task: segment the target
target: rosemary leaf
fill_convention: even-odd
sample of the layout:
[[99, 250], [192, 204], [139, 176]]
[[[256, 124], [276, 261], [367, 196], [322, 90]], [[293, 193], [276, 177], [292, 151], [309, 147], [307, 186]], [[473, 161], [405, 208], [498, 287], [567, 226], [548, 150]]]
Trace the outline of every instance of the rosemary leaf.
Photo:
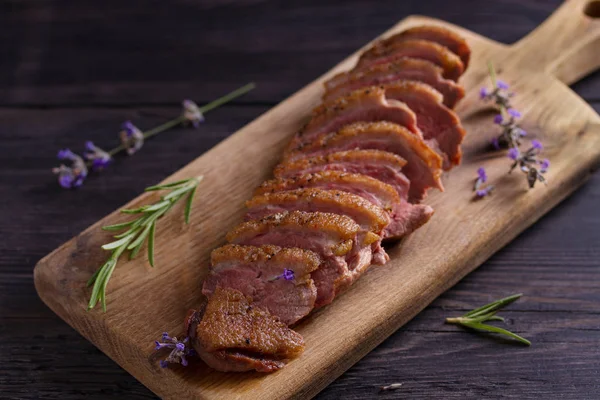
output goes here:
[[519, 299], [522, 295], [521, 293], [512, 295], [502, 299], [493, 302], [471, 311], [465, 314], [465, 316], [470, 317], [475, 317], [483, 314], [487, 314], [498, 310], [505, 307], [515, 301]]
[[134, 237], [134, 233], [132, 233], [124, 237], [119, 240], [112, 242], [102, 246], [102, 249], [107, 250], [112, 250], [117, 248], [130, 241]]
[[530, 341], [514, 333], [502, 328], [477, 322], [463, 322], [462, 325], [469, 328], [487, 331], [502, 334], [510, 337], [528, 346], [532, 345]]
[[145, 188], [146, 192], [150, 191], [154, 191], [163, 190], [175, 187], [183, 184], [189, 182], [189, 179], [185, 179], [166, 184], [152, 186]]
[[195, 196], [196, 188], [194, 188], [189, 194], [187, 199], [184, 213], [185, 217], [185, 223], [189, 225], [190, 214], [194, 196]]
[[115, 231], [120, 230], [131, 225], [136, 221], [133, 220], [131, 221], [130, 221], [123, 223], [116, 224], [102, 227], [101, 229], [107, 231]]
[[150, 226], [150, 230], [148, 238], [148, 259], [151, 266], [154, 267], [154, 250], [155, 228], [155, 222], [153, 222]]

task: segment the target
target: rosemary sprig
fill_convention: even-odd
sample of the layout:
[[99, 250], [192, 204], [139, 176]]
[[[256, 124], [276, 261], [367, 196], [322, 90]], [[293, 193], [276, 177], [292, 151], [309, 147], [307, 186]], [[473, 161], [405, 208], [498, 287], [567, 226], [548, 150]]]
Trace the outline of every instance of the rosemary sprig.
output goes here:
[[468, 328], [502, 334], [510, 337], [526, 345], [531, 345], [530, 341], [516, 334], [505, 329], [482, 323], [488, 321], [499, 321], [504, 322], [504, 318], [497, 316], [496, 313], [503, 308], [520, 298], [523, 294], [516, 294], [493, 302], [471, 311], [460, 317], [450, 318], [446, 318], [446, 323], [455, 324]]
[[115, 241], [102, 246], [104, 250], [111, 251], [111, 255], [107, 260], [93, 275], [87, 282], [88, 287], [93, 285], [92, 293], [88, 305], [88, 310], [92, 309], [101, 301], [104, 312], [106, 309], [106, 288], [119, 258], [124, 252], [129, 251], [129, 258], [133, 259], [139, 252], [145, 240], [147, 240], [148, 259], [151, 266], [154, 267], [154, 249], [156, 225], [158, 219], [165, 215], [176, 203], [187, 195], [187, 199], [184, 212], [186, 225], [188, 223], [193, 199], [197, 186], [204, 177], [200, 176], [195, 178], [186, 179], [166, 184], [147, 187], [145, 191], [153, 191], [168, 190], [169, 193], [161, 197], [159, 201], [152, 204], [133, 209], [124, 209], [120, 211], [125, 214], [139, 214], [139, 217], [130, 221], [102, 227], [106, 231], [116, 231], [127, 230], [114, 236]]

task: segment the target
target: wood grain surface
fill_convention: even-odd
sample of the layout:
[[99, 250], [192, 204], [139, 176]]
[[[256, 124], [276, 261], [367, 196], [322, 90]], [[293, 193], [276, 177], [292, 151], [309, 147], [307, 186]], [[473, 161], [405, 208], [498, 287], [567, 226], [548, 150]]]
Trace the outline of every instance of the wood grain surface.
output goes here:
[[[597, 387], [593, 372], [597, 365], [592, 343], [598, 339], [597, 299], [597, 222], [592, 205], [599, 194], [590, 186], [560, 209], [564, 214], [553, 213], [479, 272], [440, 299], [433, 306], [324, 392], [321, 396], [362, 398], [377, 394], [376, 385], [404, 380], [403, 394], [412, 396], [458, 396], [468, 394], [491, 396], [501, 388], [503, 392], [528, 395], [560, 393], [578, 398], [592, 398]], [[174, 132], [172, 142], [149, 142], [145, 153], [139, 154], [138, 161], [124, 160], [104, 175], [87, 183], [85, 188], [77, 193], [60, 192], [49, 179], [45, 186], [38, 184], [46, 172], [42, 160], [51, 165], [51, 157], [24, 151], [26, 140], [36, 139], [36, 149], [81, 142], [86, 138], [99, 139], [125, 118], [140, 118], [149, 125], [177, 112], [176, 108], [154, 106], [108, 107], [101, 102], [89, 105], [89, 109], [61, 109], [74, 104], [43, 105], [51, 109], [39, 110], [37, 103], [26, 106], [15, 102], [2, 112], [4, 148], [8, 149], [7, 160], [14, 168], [2, 175], [8, 183], [31, 175], [37, 179], [24, 180], [2, 214], [4, 233], [12, 232], [16, 224], [27, 228], [6, 238], [2, 275], [2, 320], [11, 321], [1, 332], [7, 339], [0, 349], [10, 355], [11, 364], [1, 379], [3, 392], [16, 397], [92, 394], [100, 397], [115, 394], [145, 397], [148, 393], [115, 369], [112, 365], [36, 303], [14, 300], [31, 298], [33, 292], [25, 287], [31, 276], [18, 267], [31, 262], [93, 220], [87, 210], [94, 203], [99, 217], [163, 174], [165, 168], [175, 169], [225, 135], [229, 127], [241, 124], [268, 107], [268, 103], [258, 107], [242, 104], [216, 112], [200, 139], [195, 132]], [[515, 329], [544, 345], [538, 349], [511, 348], [502, 342], [489, 342], [438, 323], [451, 308], [456, 312], [506, 294], [506, 290], [531, 293], [508, 314], [517, 318]], [[499, 370], [496, 362], [513, 359], [516, 354], [524, 359], [523, 364]], [[542, 374], [544, 368], [566, 364], [569, 368], [555, 368], [554, 376]], [[49, 227], [35, 228], [34, 223], [45, 219]], [[25, 376], [39, 378], [25, 388]], [[566, 273], [563, 262], [572, 265]], [[45, 329], [35, 329], [40, 320]], [[17, 337], [25, 337], [28, 348]], [[36, 88], [29, 88], [33, 100]], [[32, 246], [40, 246], [36, 253], [31, 251]], [[563, 216], [563, 222], [551, 220]], [[23, 208], [21, 216], [14, 212]], [[123, 176], [123, 169], [132, 177]], [[573, 221], [573, 214], [582, 216]]]

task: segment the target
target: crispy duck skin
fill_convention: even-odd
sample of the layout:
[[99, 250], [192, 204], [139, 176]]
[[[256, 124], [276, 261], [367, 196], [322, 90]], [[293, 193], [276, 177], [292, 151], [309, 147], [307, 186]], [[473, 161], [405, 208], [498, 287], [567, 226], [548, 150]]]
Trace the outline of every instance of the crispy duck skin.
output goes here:
[[380, 43], [384, 46], [388, 46], [400, 41], [417, 39], [426, 40], [437, 43], [447, 48], [455, 54], [459, 56], [466, 70], [468, 66], [471, 52], [466, 40], [452, 30], [443, 27], [430, 25], [424, 25], [411, 28], [385, 39]]
[[423, 137], [418, 127], [415, 113], [404, 103], [386, 99], [384, 90], [378, 86], [373, 88], [360, 89], [331, 102], [325, 103], [314, 109], [310, 120], [295, 136], [288, 147], [287, 152], [294, 151], [328, 133], [334, 132], [348, 124], [360, 121], [368, 122], [375, 121], [389, 121], [401, 125], [418, 136]]
[[429, 85], [414, 81], [402, 81], [382, 86], [388, 99], [392, 99], [404, 102], [417, 114], [417, 124], [426, 141], [435, 141], [434, 147], [439, 148], [445, 158], [444, 169], [447, 170], [460, 163], [462, 156], [461, 145], [465, 135], [465, 131], [458, 116], [446, 106], [442, 104], [443, 96]]
[[367, 123], [360, 122], [345, 126], [336, 133], [322, 137], [309, 145], [304, 146], [294, 154], [287, 155], [291, 159], [306, 157], [325, 156], [329, 154], [341, 151], [355, 149], [373, 149], [391, 152], [407, 160], [407, 164], [401, 169], [410, 182], [410, 186], [408, 199], [412, 202], [420, 202], [424, 197], [427, 189], [432, 187], [444, 190], [441, 181], [442, 165], [443, 159], [421, 139], [401, 126], [393, 123], [383, 121]]
[[443, 70], [438, 66], [426, 60], [404, 57], [392, 62], [370, 66], [362, 70], [339, 73], [324, 84], [326, 91], [323, 96], [323, 101], [331, 101], [358, 89], [405, 80], [410, 80], [422, 82], [431, 86], [443, 95], [444, 104], [450, 108], [454, 108], [457, 102], [465, 96], [464, 88], [453, 81], [442, 77]]
[[301, 335], [291, 329], [284, 323], [267, 311], [257, 306], [239, 291], [229, 288], [217, 287], [208, 301], [199, 311], [190, 312], [186, 321], [187, 331], [193, 346], [200, 357], [210, 366], [221, 371], [235, 371], [239, 372], [254, 370], [261, 372], [272, 372], [281, 368], [290, 360], [298, 357], [304, 350], [304, 341]]
[[[295, 248], [282, 248], [277, 246], [267, 245], [257, 247], [229, 244], [213, 250], [211, 254], [211, 266], [209, 275], [204, 282], [202, 291], [205, 296], [210, 297], [218, 287], [232, 288], [239, 291], [247, 297], [252, 299], [253, 304], [266, 310], [288, 325], [292, 325], [310, 313], [314, 307], [317, 294], [317, 290], [310, 274], [318, 268], [321, 263], [320, 257], [314, 252]], [[282, 275], [286, 269], [294, 272], [293, 279], [283, 279]]]
[[459, 57], [447, 48], [437, 43], [427, 40], [412, 39], [394, 42], [389, 45], [384, 45], [377, 43], [362, 54], [356, 66], [353, 71], [361, 70], [373, 65], [387, 63], [405, 57], [415, 58], [429, 61], [441, 67], [445, 78], [457, 81], [464, 71], [464, 65]]
[[276, 214], [259, 220], [248, 221], [237, 226], [227, 236], [227, 240], [232, 243], [257, 246], [269, 244], [285, 247], [295, 247], [313, 251], [321, 257], [323, 263], [311, 275], [317, 289], [316, 308], [330, 303], [336, 295], [344, 290], [369, 267], [372, 262], [383, 264], [388, 258], [382, 248], [379, 253], [373, 254], [373, 248], [379, 248], [381, 237], [371, 232], [365, 232], [351, 217], [330, 213], [292, 211], [294, 212]]
[[372, 232], [379, 235], [390, 221], [384, 210], [361, 197], [353, 194], [337, 190], [324, 190], [316, 188], [306, 188], [274, 193], [266, 193], [254, 197], [245, 203], [248, 209], [247, 219], [259, 219], [269, 215], [295, 210], [309, 212], [324, 212], [347, 215], [357, 222], [363, 230]]
[[401, 199], [407, 199], [409, 190], [410, 182], [402, 172], [402, 167], [406, 165], [406, 161], [396, 154], [380, 150], [350, 150], [331, 153], [326, 155], [302, 158], [280, 164], [273, 170], [276, 178], [292, 178], [323, 171], [337, 171], [362, 174], [373, 178], [394, 187]]
[[311, 174], [307, 174], [292, 178], [271, 180], [264, 183], [255, 191], [255, 196], [259, 196], [269, 194], [294, 190], [301, 188], [320, 188], [326, 190], [338, 190], [354, 194], [363, 198], [384, 210], [388, 215], [390, 221], [383, 231], [383, 239], [398, 239], [410, 233], [428, 221], [433, 213], [433, 209], [425, 205], [416, 205], [408, 203], [401, 198], [393, 186], [366, 175], [336, 171], [322, 171]]

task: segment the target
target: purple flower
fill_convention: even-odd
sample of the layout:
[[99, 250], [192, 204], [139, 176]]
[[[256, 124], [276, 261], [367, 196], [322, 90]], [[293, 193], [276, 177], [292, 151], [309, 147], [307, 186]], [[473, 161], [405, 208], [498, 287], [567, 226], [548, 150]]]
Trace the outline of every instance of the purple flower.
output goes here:
[[128, 154], [128, 155], [132, 155], [141, 149], [144, 143], [144, 136], [141, 130], [139, 129], [129, 121], [127, 121], [122, 125], [122, 129], [119, 135], [120, 139]]
[[480, 90], [479, 94], [481, 99], [484, 99], [489, 96], [490, 93], [489, 92], [487, 88], [483, 87]]
[[500, 146], [499, 141], [497, 137], [496, 137], [492, 139], [491, 142], [495, 149], [498, 150], [500, 149]]
[[487, 180], [487, 175], [485, 169], [482, 167], [481, 167], [477, 170], [478, 178], [482, 183], [485, 183]]
[[194, 129], [198, 127], [200, 123], [204, 121], [204, 117], [197, 104], [190, 100], [185, 100], [182, 102], [183, 110], [182, 116], [186, 122], [191, 123], [194, 127]]
[[58, 182], [61, 187], [68, 189], [80, 187], [83, 183], [88, 173], [87, 167], [83, 158], [68, 149], [63, 149], [58, 152], [57, 157], [60, 160], [66, 160], [70, 161], [70, 167], [62, 163], [59, 167], [53, 168], [52, 172], [58, 176]]
[[155, 341], [155, 350], [161, 350], [167, 348], [172, 350], [169, 355], [165, 360], [161, 360], [160, 363], [161, 368], [166, 368], [171, 363], [179, 363], [186, 367], [188, 364], [186, 357], [195, 355], [195, 352], [192, 348], [188, 347], [189, 343], [189, 337], [186, 337], [183, 341], [179, 341], [176, 337], [170, 337], [167, 332], [164, 332], [161, 337], [160, 341]]
[[503, 121], [503, 116], [501, 114], [497, 114], [494, 118], [494, 123], [499, 124], [501, 124]]
[[509, 85], [503, 81], [501, 80], [497, 80], [496, 83], [497, 88], [504, 90], [507, 90], [509, 87]]
[[520, 128], [518, 128], [519, 130], [519, 134], [522, 138], [523, 137], [527, 135], [527, 132], [524, 130]]
[[546, 173], [550, 165], [550, 163], [548, 159], [544, 159], [544, 160], [539, 162], [540, 164], [540, 172], [542, 173]]
[[519, 151], [517, 148], [513, 147], [508, 151], [508, 157], [511, 159], [516, 161], [519, 157]]
[[295, 279], [295, 275], [293, 270], [285, 269], [281, 275], [281, 279], [282, 278], [289, 281], [289, 280], [293, 280]]
[[531, 144], [533, 149], [536, 149], [541, 151], [543, 149], [543, 145], [537, 140], [532, 140]]
[[86, 150], [85, 157], [88, 160], [92, 162], [92, 170], [101, 170], [109, 165], [112, 160], [110, 154], [100, 148], [95, 146], [92, 141], [87, 141], [85, 145]]
[[508, 112], [509, 115], [515, 118], [519, 118], [521, 117], [521, 113], [515, 109], [509, 108], [507, 112]]

